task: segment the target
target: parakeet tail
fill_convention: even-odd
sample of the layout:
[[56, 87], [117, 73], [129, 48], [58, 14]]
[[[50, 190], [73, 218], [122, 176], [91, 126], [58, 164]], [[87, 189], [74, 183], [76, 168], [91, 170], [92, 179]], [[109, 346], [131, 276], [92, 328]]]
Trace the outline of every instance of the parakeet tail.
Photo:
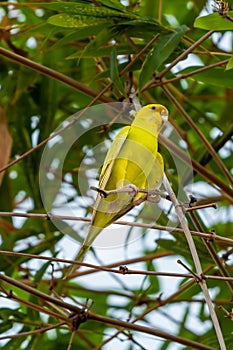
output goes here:
[[[85, 255], [90, 248], [92, 246], [88, 245], [85, 245], [83, 244], [78, 253], [75, 259], [74, 259], [75, 261], [82, 262], [85, 256]], [[77, 269], [80, 267], [77, 265], [72, 265], [69, 269], [64, 278], [65, 279]]]
[[85, 255], [90, 248], [92, 246], [90, 245], [83, 244], [80, 249], [75, 259], [75, 261], [79, 261], [79, 262], [83, 261], [83, 260], [85, 256]]
[[[82, 262], [88, 250], [90, 249], [92, 244], [94, 240], [102, 230], [102, 228], [96, 227], [95, 227], [91, 225], [88, 233], [77, 255], [74, 260], [80, 262]], [[79, 268], [79, 266], [77, 265], [72, 265], [69, 269], [67, 273], [64, 278], [65, 279], [73, 272]]]

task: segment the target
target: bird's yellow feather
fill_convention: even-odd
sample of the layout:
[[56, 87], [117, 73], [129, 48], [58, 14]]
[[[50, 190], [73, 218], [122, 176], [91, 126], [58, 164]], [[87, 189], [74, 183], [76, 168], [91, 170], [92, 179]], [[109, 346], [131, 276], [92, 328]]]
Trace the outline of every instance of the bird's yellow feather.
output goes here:
[[[159, 104], [151, 104], [142, 108], [136, 113], [135, 118], [131, 125], [123, 128], [114, 139], [106, 156], [99, 180], [99, 188], [103, 190], [115, 190], [131, 184], [139, 188], [148, 190], [158, 188], [161, 184], [164, 171], [163, 158], [158, 152], [158, 135], [164, 123], [168, 117], [168, 112], [166, 108]], [[76, 258], [78, 260], [82, 260], [85, 254], [88, 250], [95, 239], [101, 232], [106, 227], [128, 212], [144, 198], [145, 194], [139, 192], [132, 196], [125, 192], [121, 193], [111, 194], [104, 199], [98, 192], [94, 207], [91, 224], [88, 233], [80, 250]]]

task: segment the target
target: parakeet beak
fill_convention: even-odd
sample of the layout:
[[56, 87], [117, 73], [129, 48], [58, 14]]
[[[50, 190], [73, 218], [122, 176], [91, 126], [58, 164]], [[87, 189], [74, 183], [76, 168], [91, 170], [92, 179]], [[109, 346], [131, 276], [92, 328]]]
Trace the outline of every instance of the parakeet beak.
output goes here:
[[168, 121], [168, 118], [169, 114], [167, 109], [162, 109], [160, 113], [161, 117], [163, 121], [163, 125], [164, 124]]

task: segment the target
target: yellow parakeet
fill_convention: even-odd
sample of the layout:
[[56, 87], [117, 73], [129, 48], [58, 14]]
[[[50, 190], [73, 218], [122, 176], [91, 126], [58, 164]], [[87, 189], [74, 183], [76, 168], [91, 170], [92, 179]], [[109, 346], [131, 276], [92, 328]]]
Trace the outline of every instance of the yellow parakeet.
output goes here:
[[[146, 199], [145, 193], [137, 192], [136, 188], [150, 190], [158, 188], [161, 184], [164, 171], [163, 159], [158, 150], [158, 135], [164, 123], [168, 118], [168, 111], [163, 105], [157, 104], [150, 104], [138, 110], [131, 125], [123, 128], [117, 135], [111, 145], [106, 156], [102, 170], [100, 175], [98, 188], [105, 191], [114, 190], [120, 190], [116, 193], [107, 195], [106, 197], [98, 193], [95, 203], [90, 227], [88, 233], [75, 260], [81, 261], [95, 239], [101, 232], [106, 227], [125, 214], [141, 202]], [[129, 193], [119, 191], [124, 187], [129, 186]], [[130, 189], [136, 189], [130, 193]]]

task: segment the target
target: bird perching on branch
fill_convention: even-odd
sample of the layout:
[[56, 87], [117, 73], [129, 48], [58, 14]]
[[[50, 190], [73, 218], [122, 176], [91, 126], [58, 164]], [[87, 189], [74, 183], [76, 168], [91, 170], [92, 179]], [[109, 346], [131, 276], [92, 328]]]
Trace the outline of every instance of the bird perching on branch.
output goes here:
[[82, 261], [87, 251], [88, 251], [96, 237], [100, 234], [102, 230], [124, 215], [137, 205], [146, 200], [148, 195], [137, 189], [143, 189], [149, 191], [154, 189], [158, 189], [162, 181], [164, 172], [164, 164], [162, 156], [158, 151], [158, 137], [163, 125], [168, 119], [168, 111], [163, 105], [157, 104], [150, 104], [138, 110], [131, 125], [123, 128], [117, 135], [111, 145], [106, 156], [99, 180], [99, 184], [97, 189], [98, 193], [94, 206], [91, 222], [88, 233], [84, 241], [76, 258], [77, 261]]

